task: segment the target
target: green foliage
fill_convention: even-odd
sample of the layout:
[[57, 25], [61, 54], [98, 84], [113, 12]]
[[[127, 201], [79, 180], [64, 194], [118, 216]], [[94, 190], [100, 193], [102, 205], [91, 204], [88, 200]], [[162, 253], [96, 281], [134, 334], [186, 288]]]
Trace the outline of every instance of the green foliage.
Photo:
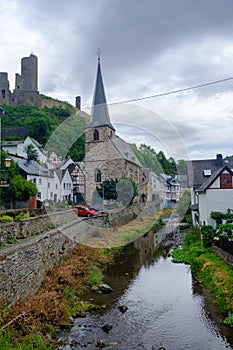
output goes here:
[[118, 196], [116, 188], [118, 181], [118, 179], [111, 179], [103, 182], [96, 188], [99, 195], [102, 198], [109, 200], [111, 199], [116, 200]]
[[28, 200], [31, 195], [35, 195], [37, 194], [37, 190], [36, 186], [32, 181], [28, 181], [23, 178], [22, 176], [18, 175], [17, 175], [11, 179], [10, 184], [8, 191], [12, 199], [17, 200], [23, 201]]
[[90, 286], [93, 286], [101, 283], [102, 282], [103, 276], [102, 272], [100, 268], [96, 266], [93, 266], [89, 268], [88, 273], [88, 282]]
[[223, 323], [228, 326], [233, 327], [233, 313], [229, 313], [229, 315], [224, 319]]
[[7, 243], [9, 244], [13, 244], [17, 242], [17, 240], [15, 236], [11, 234], [8, 234], [7, 237]]
[[229, 239], [233, 239], [233, 224], [231, 223], [227, 223], [225, 224], [220, 224], [217, 229], [216, 231], [216, 235], [219, 237], [224, 237]]
[[38, 159], [39, 154], [38, 153], [35, 147], [31, 144], [29, 144], [25, 149], [25, 151], [27, 155], [27, 158], [30, 162], [30, 160], [34, 160], [37, 161]]
[[155, 151], [152, 147], [145, 144], [141, 144], [138, 149], [134, 143], [131, 147], [133, 151], [141, 163], [145, 168], [149, 168], [156, 173], [175, 174], [179, 173], [180, 174], [187, 174], [187, 164], [185, 160], [179, 160], [177, 164], [176, 164], [175, 160], [171, 157], [167, 159], [164, 153], [161, 151], [157, 153]]
[[109, 200], [116, 200], [124, 205], [130, 205], [138, 194], [137, 190], [137, 186], [135, 182], [131, 179], [124, 177], [126, 178], [118, 179], [112, 179], [104, 181], [98, 186], [96, 187], [97, 193], [98, 193], [100, 197]]
[[7, 211], [7, 215], [13, 218], [14, 220], [16, 216], [16, 213], [13, 211]]
[[216, 221], [216, 225], [217, 227], [221, 224], [222, 224], [223, 219], [225, 219], [225, 214], [221, 212], [216, 211], [212, 211], [210, 215], [211, 218]]
[[213, 239], [214, 235], [214, 231], [215, 232], [212, 226], [208, 225], [203, 225], [201, 228], [202, 239], [204, 247], [207, 248], [212, 246]]
[[11, 333], [0, 329], [0, 349], [3, 350], [52, 350], [51, 346], [47, 344], [42, 340], [41, 336], [37, 334], [33, 334], [27, 335], [23, 341], [19, 343], [15, 341], [13, 335], [12, 337]]
[[0, 217], [0, 222], [13, 222], [13, 217], [6, 215], [4, 215]]

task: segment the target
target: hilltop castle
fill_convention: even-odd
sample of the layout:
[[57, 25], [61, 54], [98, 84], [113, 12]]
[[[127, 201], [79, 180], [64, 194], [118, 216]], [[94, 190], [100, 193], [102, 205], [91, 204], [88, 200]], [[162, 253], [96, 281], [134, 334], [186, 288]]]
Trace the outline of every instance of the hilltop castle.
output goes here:
[[[35, 106], [39, 108], [46, 106], [50, 108], [54, 106], [61, 107], [61, 108], [65, 106], [63, 102], [53, 99], [46, 99], [38, 90], [38, 57], [31, 53], [29, 57], [25, 57], [21, 59], [21, 74], [16, 73], [15, 78], [15, 89], [11, 93], [7, 72], [0, 72], [0, 105], [5, 104], [9, 106], [26, 105]], [[81, 97], [77, 95], [75, 102], [75, 107], [80, 110], [81, 106]]]
[[38, 90], [38, 61], [37, 56], [32, 54], [28, 57], [22, 58], [21, 63], [21, 75], [16, 72], [15, 81], [15, 89], [11, 93], [7, 72], [0, 72], [0, 104], [4, 104], [12, 106], [23, 104], [41, 107], [41, 98], [40, 94]]

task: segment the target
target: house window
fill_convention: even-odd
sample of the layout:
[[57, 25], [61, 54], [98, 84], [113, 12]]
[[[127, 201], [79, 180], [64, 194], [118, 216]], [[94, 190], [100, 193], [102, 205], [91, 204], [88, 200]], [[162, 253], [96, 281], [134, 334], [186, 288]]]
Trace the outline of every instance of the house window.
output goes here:
[[99, 134], [98, 130], [95, 129], [93, 135], [93, 137], [94, 141], [98, 141], [99, 139]]
[[41, 199], [41, 192], [38, 192], [37, 197], [39, 199]]
[[38, 182], [40, 186], [42, 184], [42, 180], [39, 178]]
[[36, 183], [36, 178], [33, 178], [33, 181], [35, 185]]
[[57, 183], [55, 188], [58, 189], [58, 185]]
[[220, 177], [220, 188], [223, 189], [228, 189], [232, 188], [232, 175], [230, 174], [221, 174]]
[[101, 182], [101, 171], [98, 169], [95, 174], [95, 182]]
[[50, 188], [50, 182], [48, 182], [48, 188]]

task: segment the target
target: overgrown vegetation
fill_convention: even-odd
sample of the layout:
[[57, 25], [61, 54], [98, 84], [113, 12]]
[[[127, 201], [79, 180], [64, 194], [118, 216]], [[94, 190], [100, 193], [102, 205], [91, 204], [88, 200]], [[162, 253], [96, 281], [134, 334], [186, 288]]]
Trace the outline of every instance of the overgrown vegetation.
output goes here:
[[46, 277], [40, 290], [36, 295], [28, 298], [24, 301], [16, 303], [12, 308], [1, 310], [0, 327], [0, 349], [9, 350], [30, 350], [35, 349], [46, 350], [55, 348], [57, 344], [56, 339], [57, 331], [70, 326], [70, 316], [75, 314], [78, 315], [85, 311], [95, 306], [89, 303], [82, 302], [81, 298], [85, 290], [102, 279], [102, 274], [101, 270], [105, 267], [106, 263], [111, 261], [111, 251], [105, 252], [88, 247], [80, 246], [71, 251], [67, 256], [65, 261], [51, 270]]
[[165, 155], [162, 151], [156, 152], [152, 147], [145, 144], [141, 144], [138, 148], [134, 143], [131, 147], [133, 151], [141, 163], [145, 168], [149, 168], [156, 173], [163, 173], [172, 175], [173, 174], [187, 174], [187, 168], [186, 161], [184, 160], [180, 160], [176, 163], [174, 159], [171, 156], [167, 159]]
[[[74, 161], [81, 161], [84, 156], [84, 129], [86, 122], [85, 118], [78, 116], [73, 106], [65, 102], [65, 108], [55, 107], [50, 108], [46, 107], [40, 109], [34, 106], [21, 105], [17, 106], [3, 106], [7, 113], [1, 118], [2, 128], [18, 128], [22, 127], [27, 129], [29, 132], [29, 136], [38, 141], [49, 152], [54, 151], [64, 159], [67, 155], [70, 155]], [[35, 153], [32, 158], [35, 159]], [[18, 141], [19, 137], [16, 138]]]
[[196, 277], [211, 291], [213, 300], [216, 304], [219, 311], [226, 317], [224, 323], [229, 326], [233, 327], [233, 292], [232, 288], [233, 282], [233, 269], [219, 258], [207, 248], [203, 244], [200, 235], [200, 231], [196, 228], [192, 228], [186, 236], [184, 241], [184, 245], [182, 249], [175, 250], [172, 254], [173, 260], [175, 262], [181, 262], [189, 264]]

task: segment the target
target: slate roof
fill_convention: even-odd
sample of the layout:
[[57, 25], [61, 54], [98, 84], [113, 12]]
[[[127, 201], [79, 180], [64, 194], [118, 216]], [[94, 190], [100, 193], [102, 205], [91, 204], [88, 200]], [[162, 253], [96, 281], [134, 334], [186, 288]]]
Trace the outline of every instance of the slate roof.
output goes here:
[[28, 160], [22, 158], [12, 157], [13, 161], [17, 163], [21, 170], [22, 171], [27, 174], [30, 175], [42, 176], [53, 177], [53, 172], [52, 172], [47, 169], [43, 167], [35, 161], [33, 160], [28, 161]]
[[210, 170], [211, 172], [211, 176], [214, 174], [224, 166], [226, 165], [231, 169], [233, 169], [233, 157], [223, 159], [221, 154], [218, 154], [215, 159], [197, 160], [189, 161], [187, 162], [188, 176], [188, 187], [194, 187], [192, 188], [197, 189], [210, 178], [206, 176], [204, 174], [204, 170]]
[[221, 168], [215, 171], [202, 185], [198, 188], [197, 192], [203, 192], [211, 186], [221, 173], [225, 170], [229, 171], [233, 176], [233, 173], [231, 169], [226, 165]]
[[90, 127], [108, 126], [112, 129], [115, 130], [115, 129], [111, 123], [108, 110], [105, 92], [104, 87], [101, 70], [100, 59], [101, 58], [98, 58], [98, 62], [97, 71], [96, 81], [94, 93], [93, 100], [91, 116], [91, 120], [89, 124], [85, 127]]
[[142, 168], [142, 166], [138, 159], [130, 147], [124, 140], [117, 136], [113, 137], [115, 138], [110, 139], [114, 146], [120, 154], [122, 157], [124, 159], [129, 162], [133, 163]]

